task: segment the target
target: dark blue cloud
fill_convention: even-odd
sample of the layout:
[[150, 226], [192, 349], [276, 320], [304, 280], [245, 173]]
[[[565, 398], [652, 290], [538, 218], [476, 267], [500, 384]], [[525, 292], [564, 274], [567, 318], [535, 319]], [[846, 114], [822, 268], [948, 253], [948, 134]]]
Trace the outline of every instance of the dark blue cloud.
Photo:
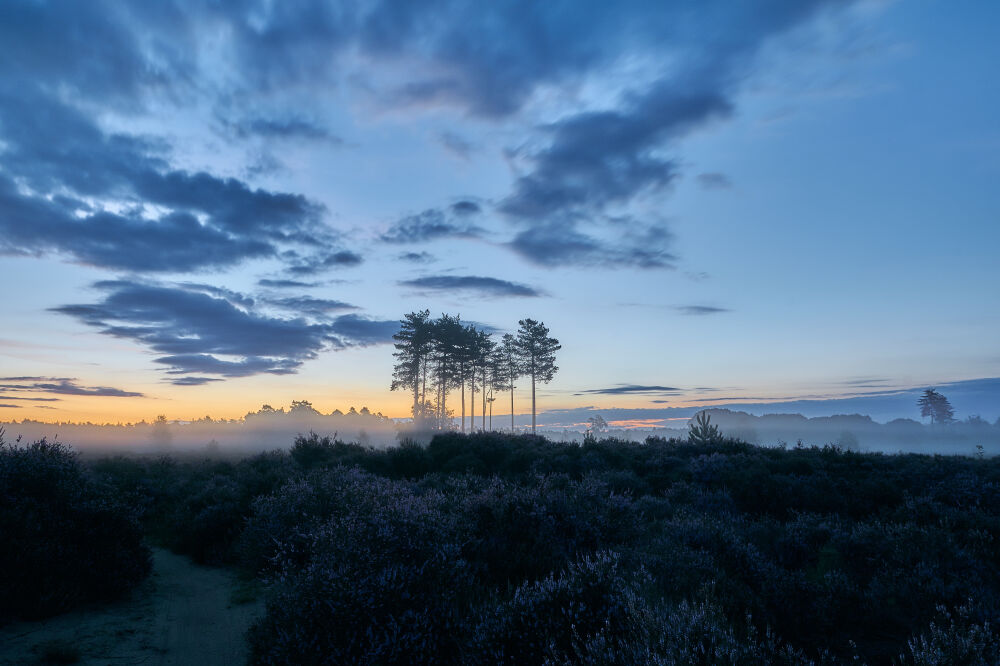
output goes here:
[[377, 320], [353, 314], [347, 314], [337, 318], [330, 327], [333, 332], [341, 336], [351, 344], [361, 346], [389, 343], [393, 341], [392, 337], [399, 329], [399, 321], [393, 320]]
[[[571, 113], [536, 129], [524, 144], [508, 152], [519, 168], [513, 188], [498, 204], [503, 216], [518, 225], [510, 248], [543, 265], [593, 262], [594, 254], [607, 253], [603, 264], [658, 268], [672, 265], [666, 234], [658, 246], [609, 241], [609, 212], [670, 186], [679, 172], [679, 160], [664, 153], [689, 131], [731, 111], [733, 95], [762, 44], [826, 8], [845, 5], [833, 0], [771, 0], [747, 5], [715, 0], [654, 3], [638, 0], [615, 3], [455, 3], [448, 0], [376, 1], [364, 3], [222, 3], [186, 0], [164, 3], [10, 1], [0, 4], [0, 136], [3, 147], [0, 252], [37, 254], [51, 252], [96, 266], [151, 271], [189, 271], [232, 266], [248, 259], [282, 257], [285, 244], [328, 248], [336, 239], [323, 223], [325, 208], [300, 194], [256, 189], [239, 179], [176, 167], [168, 139], [110, 131], [95, 119], [112, 109], [124, 121], [156, 109], [203, 103], [215, 113], [229, 136], [337, 140], [317, 121], [318, 109], [258, 108], [261, 98], [281, 99], [284, 91], [326, 90], [347, 79], [387, 106], [445, 104], [481, 118], [500, 119], [516, 115], [539, 91], [577, 85], [591, 76], [610, 76], [612, 68], [632, 55], [665, 64], [603, 107]], [[483, 235], [482, 227], [461, 219], [480, 205], [468, 201], [403, 219], [382, 237], [388, 243], [407, 243]], [[361, 262], [358, 254], [340, 249], [342, 260], [296, 263], [293, 275]], [[458, 153], [468, 153], [468, 141], [447, 132], [442, 140]], [[637, 238], [659, 222], [635, 219]]]
[[236, 179], [171, 169], [162, 155], [162, 147], [146, 139], [104, 133], [81, 112], [36, 90], [9, 91], [0, 83], [0, 137], [4, 144], [4, 158], [0, 168], [0, 252], [55, 252], [92, 265], [148, 271], [184, 271], [233, 265], [247, 259], [277, 256], [278, 245], [288, 243], [315, 246], [331, 236], [321, 222], [324, 208], [299, 195], [255, 189]]
[[354, 305], [339, 300], [317, 298], [306, 296], [295, 296], [293, 297], [263, 299], [266, 304], [297, 313], [310, 315], [314, 317], [324, 317], [334, 312], [359, 309]]
[[355, 267], [364, 262], [362, 256], [354, 251], [342, 250], [322, 256], [308, 257], [295, 264], [288, 266], [286, 270], [290, 273], [299, 276], [310, 276], [333, 269]]
[[[310, 304], [312, 312], [301, 312], [294, 318], [270, 317], [246, 306], [247, 298], [224, 289], [211, 292], [200, 285], [186, 286], [119, 280], [99, 282], [93, 286], [106, 294], [98, 303], [59, 306], [51, 310], [77, 318], [106, 335], [135, 341], [162, 355], [155, 359], [172, 375], [195, 375], [203, 379], [184, 378], [173, 382], [183, 385], [203, 384], [205, 375], [233, 377], [261, 374], [288, 374], [296, 371], [305, 361], [313, 359], [324, 349], [373, 344], [392, 338], [383, 334], [386, 323], [351, 315], [327, 318], [334, 302], [307, 298], [299, 304]], [[311, 321], [304, 316], [321, 311], [324, 316], [321, 321]]]
[[256, 283], [261, 287], [282, 289], [291, 288], [310, 288], [320, 286], [319, 282], [306, 282], [297, 280], [283, 279], [261, 279]]
[[[74, 378], [26, 377], [9, 377], [7, 378], [0, 378], [0, 382], [14, 381], [19, 383], [0, 383], [0, 390], [35, 392], [63, 395], [108, 397], [143, 397], [142, 393], [124, 390], [112, 387], [97, 386], [93, 387], [79, 386]], [[46, 401], [44, 402], [59, 401], [55, 398], [19, 397], [3, 396], [4, 399], [15, 400]]]
[[539, 266], [552, 267], [571, 265], [601, 266], [610, 268], [633, 267], [648, 269], [674, 268], [677, 257], [668, 250], [671, 234], [662, 226], [636, 224], [638, 231], [629, 229], [627, 224], [615, 223], [621, 232], [609, 240], [582, 233], [573, 222], [567, 224], [552, 222], [539, 224], [518, 233], [507, 245], [523, 258]]
[[436, 258], [425, 250], [420, 252], [403, 252], [396, 256], [401, 261], [412, 263], [419, 263], [421, 264], [433, 262]]
[[428, 276], [399, 282], [400, 285], [417, 289], [449, 292], [462, 291], [471, 291], [483, 296], [492, 296], [535, 297], [544, 296], [543, 292], [529, 286], [491, 277], [439, 275], [437, 276]]
[[402, 244], [425, 242], [450, 238], [479, 238], [485, 233], [483, 229], [458, 219], [468, 217], [478, 212], [478, 205], [472, 202], [459, 202], [451, 206], [448, 211], [429, 209], [418, 214], [405, 217], [397, 222], [381, 236], [381, 240], [387, 243]]
[[670, 395], [682, 393], [683, 389], [672, 387], [653, 385], [621, 384], [613, 387], [583, 390], [573, 395], [597, 394], [604, 395]]
[[337, 144], [342, 144], [343, 140], [333, 134], [326, 128], [314, 122], [295, 115], [280, 118], [268, 117], [256, 117], [234, 122], [223, 120], [223, 124], [234, 132], [238, 138], [246, 138], [255, 136], [272, 139], [287, 139], [322, 140]]
[[185, 376], [170, 379], [170, 383], [180, 386], [198, 386], [214, 382], [223, 381], [222, 379], [218, 378], [198, 376]]
[[692, 316], [701, 316], [731, 312], [726, 308], [702, 305], [685, 305], [683, 306], [676, 306], [674, 309], [681, 314]]

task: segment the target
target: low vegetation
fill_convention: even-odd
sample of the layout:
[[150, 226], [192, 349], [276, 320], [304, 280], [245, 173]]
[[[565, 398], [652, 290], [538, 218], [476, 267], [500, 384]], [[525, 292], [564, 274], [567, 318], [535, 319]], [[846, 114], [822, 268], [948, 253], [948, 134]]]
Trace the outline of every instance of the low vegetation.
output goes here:
[[311, 435], [298, 438], [291, 450], [234, 460], [111, 457], [90, 462], [86, 474], [95, 488], [113, 488], [119, 502], [136, 508], [149, 538], [202, 561], [237, 566], [267, 586], [267, 612], [249, 633], [253, 663], [392, 663], [628, 664], [749, 663], [996, 664], [1000, 598], [1000, 458], [865, 454], [833, 448], [764, 448], [722, 438], [706, 422], [695, 441], [649, 439], [643, 444], [591, 437], [583, 444], [557, 444], [532, 436], [439, 434], [426, 447], [408, 443], [382, 451]]
[[120, 597], [144, 578], [150, 571], [150, 552], [142, 541], [142, 532], [137, 513], [114, 489], [97, 482], [69, 448], [59, 443], [42, 440], [22, 447], [18, 442], [5, 443], [0, 429], [0, 623], [18, 619], [38, 619], [66, 611], [87, 602], [111, 600]]

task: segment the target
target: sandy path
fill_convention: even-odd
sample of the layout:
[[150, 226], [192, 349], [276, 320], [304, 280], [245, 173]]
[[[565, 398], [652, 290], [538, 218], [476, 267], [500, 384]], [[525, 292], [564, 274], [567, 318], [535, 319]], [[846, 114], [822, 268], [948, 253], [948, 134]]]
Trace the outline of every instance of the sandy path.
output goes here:
[[14, 624], [0, 629], [0, 665], [38, 663], [44, 646], [55, 640], [75, 647], [80, 655], [79, 664], [93, 665], [116, 664], [141, 664], [151, 666], [242, 664], [246, 661], [245, 631], [263, 609], [261, 601], [234, 605], [231, 600], [235, 584], [234, 577], [228, 571], [195, 565], [188, 558], [155, 548], [153, 574], [128, 600], [81, 610], [39, 622]]

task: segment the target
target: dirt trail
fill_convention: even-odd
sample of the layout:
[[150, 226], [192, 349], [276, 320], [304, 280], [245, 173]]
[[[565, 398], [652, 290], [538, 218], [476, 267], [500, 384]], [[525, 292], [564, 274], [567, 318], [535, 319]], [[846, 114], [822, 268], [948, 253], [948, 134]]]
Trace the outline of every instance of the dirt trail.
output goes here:
[[87, 665], [123, 664], [142, 664], [148, 666], [244, 665], [247, 657], [244, 632], [263, 609], [261, 601], [239, 604], [231, 602], [236, 581], [228, 571], [195, 565], [188, 558], [155, 548], [152, 576], [126, 601], [84, 609], [39, 622], [13, 624], [0, 629], [0, 665], [39, 663], [46, 647], [61, 644], [75, 649], [80, 658], [76, 663]]

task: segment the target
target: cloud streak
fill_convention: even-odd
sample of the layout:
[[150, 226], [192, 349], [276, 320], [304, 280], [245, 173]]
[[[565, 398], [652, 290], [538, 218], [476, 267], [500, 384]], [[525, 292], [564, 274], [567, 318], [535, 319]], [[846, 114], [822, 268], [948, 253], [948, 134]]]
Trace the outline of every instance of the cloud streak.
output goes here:
[[616, 386], [604, 388], [583, 390], [573, 395], [674, 395], [683, 392], [683, 389], [672, 387], [656, 385], [647, 385], [621, 384]]
[[525, 285], [490, 277], [470, 276], [436, 275], [423, 277], [399, 282], [401, 286], [424, 290], [453, 292], [458, 291], [473, 292], [483, 296], [502, 297], [539, 297], [545, 295], [541, 290]]
[[[103, 386], [81, 386], [72, 378], [23, 377], [0, 378], [0, 390], [35, 392], [62, 395], [104, 397], [143, 397], [143, 393]], [[49, 402], [59, 401], [59, 398], [49, 398], [2, 396], [0, 399], [13, 400]]]

